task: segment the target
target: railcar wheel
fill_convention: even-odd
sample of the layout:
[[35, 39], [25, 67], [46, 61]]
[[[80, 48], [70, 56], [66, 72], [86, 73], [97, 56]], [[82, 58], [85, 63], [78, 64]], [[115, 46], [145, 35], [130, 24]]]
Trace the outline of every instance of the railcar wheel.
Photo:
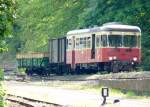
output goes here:
[[76, 66], [75, 71], [76, 74], [81, 74], [81, 71], [80, 66]]
[[114, 73], [118, 73], [120, 69], [119, 70], [120, 66], [119, 68], [119, 62], [115, 61], [114, 60], [111, 64], [111, 71]]
[[118, 73], [119, 71], [119, 69], [117, 65], [114, 65], [112, 68], [112, 72], [114, 73]]

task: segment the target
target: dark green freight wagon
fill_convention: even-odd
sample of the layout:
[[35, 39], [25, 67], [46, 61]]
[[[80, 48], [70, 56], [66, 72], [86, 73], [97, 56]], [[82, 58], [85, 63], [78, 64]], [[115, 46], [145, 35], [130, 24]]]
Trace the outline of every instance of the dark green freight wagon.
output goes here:
[[34, 53], [23, 53], [17, 54], [16, 59], [17, 57], [18, 67], [19, 68], [26, 68], [26, 73], [29, 75], [31, 75], [35, 73], [35, 74], [42, 75], [47, 75], [48, 73], [47, 69], [48, 67], [49, 60], [48, 55], [48, 53], [43, 53], [38, 52]]

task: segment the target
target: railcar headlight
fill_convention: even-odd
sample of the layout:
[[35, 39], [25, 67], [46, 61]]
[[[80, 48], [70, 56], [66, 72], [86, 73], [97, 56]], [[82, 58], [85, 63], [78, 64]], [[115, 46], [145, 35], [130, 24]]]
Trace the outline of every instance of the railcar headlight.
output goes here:
[[115, 60], [118, 58], [115, 56], [112, 58]]
[[131, 62], [132, 65], [134, 65], [134, 62]]
[[109, 60], [112, 60], [114, 58], [110, 57], [109, 56]]
[[135, 57], [134, 56], [133, 61], [137, 61], [137, 57]]

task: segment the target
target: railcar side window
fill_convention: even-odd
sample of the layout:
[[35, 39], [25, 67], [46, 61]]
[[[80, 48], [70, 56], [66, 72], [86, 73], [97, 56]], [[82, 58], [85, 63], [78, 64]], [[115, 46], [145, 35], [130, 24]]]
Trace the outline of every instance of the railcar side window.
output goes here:
[[87, 37], [86, 47], [89, 48], [90, 48], [91, 44], [91, 37]]
[[83, 40], [83, 48], [86, 48], [86, 37], [84, 37]]
[[79, 47], [81, 49], [86, 48], [86, 37], [82, 38], [80, 38], [80, 42]]
[[96, 47], [100, 46], [99, 45], [99, 39], [100, 38], [96, 37]]
[[107, 35], [102, 35], [101, 38], [101, 45], [104, 47], [108, 46], [107, 45]]
[[100, 47], [102, 43], [101, 42], [101, 36], [99, 34], [96, 38], [96, 47]]
[[80, 48], [79, 47], [79, 38], [76, 38], [76, 49]]
[[83, 38], [80, 38], [80, 43], [79, 48], [82, 49], [83, 47]]

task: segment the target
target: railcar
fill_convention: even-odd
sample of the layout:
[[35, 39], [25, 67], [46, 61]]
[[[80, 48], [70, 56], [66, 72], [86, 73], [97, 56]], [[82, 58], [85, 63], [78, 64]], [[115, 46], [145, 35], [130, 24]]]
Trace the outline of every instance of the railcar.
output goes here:
[[119, 23], [107, 23], [102, 26], [93, 28], [76, 30], [70, 31], [67, 34], [67, 59], [67, 64], [71, 64], [72, 69], [73, 69], [78, 72], [102, 71], [106, 70], [110, 72], [118, 72], [124, 70], [128, 70], [135, 69], [138, 64], [140, 63], [141, 59], [141, 44], [140, 46], [141, 31], [139, 27], [135, 26], [128, 25], [124, 25]]
[[[36, 55], [35, 53], [30, 55], [28, 54], [18, 54], [17, 57], [19, 64], [20, 67], [25, 67], [29, 72], [30, 70], [29, 74], [33, 69], [34, 68], [39, 69], [39, 68], [46, 71], [47, 72], [43, 74], [52, 74], [50, 73], [61, 74], [67, 73], [75, 74], [90, 73], [94, 73], [98, 71], [118, 72], [121, 71], [129, 71], [136, 68], [140, 63], [141, 61], [141, 31], [139, 27], [138, 26], [126, 25], [119, 23], [114, 22], [112, 23], [107, 23], [99, 27], [96, 27], [85, 29], [74, 30], [67, 32], [67, 35], [61, 38], [49, 39], [48, 46], [48, 51], [45, 55], [45, 53], [39, 57], [41, 55]], [[33, 61], [35, 58], [40, 60], [40, 65], [35, 65]]]

